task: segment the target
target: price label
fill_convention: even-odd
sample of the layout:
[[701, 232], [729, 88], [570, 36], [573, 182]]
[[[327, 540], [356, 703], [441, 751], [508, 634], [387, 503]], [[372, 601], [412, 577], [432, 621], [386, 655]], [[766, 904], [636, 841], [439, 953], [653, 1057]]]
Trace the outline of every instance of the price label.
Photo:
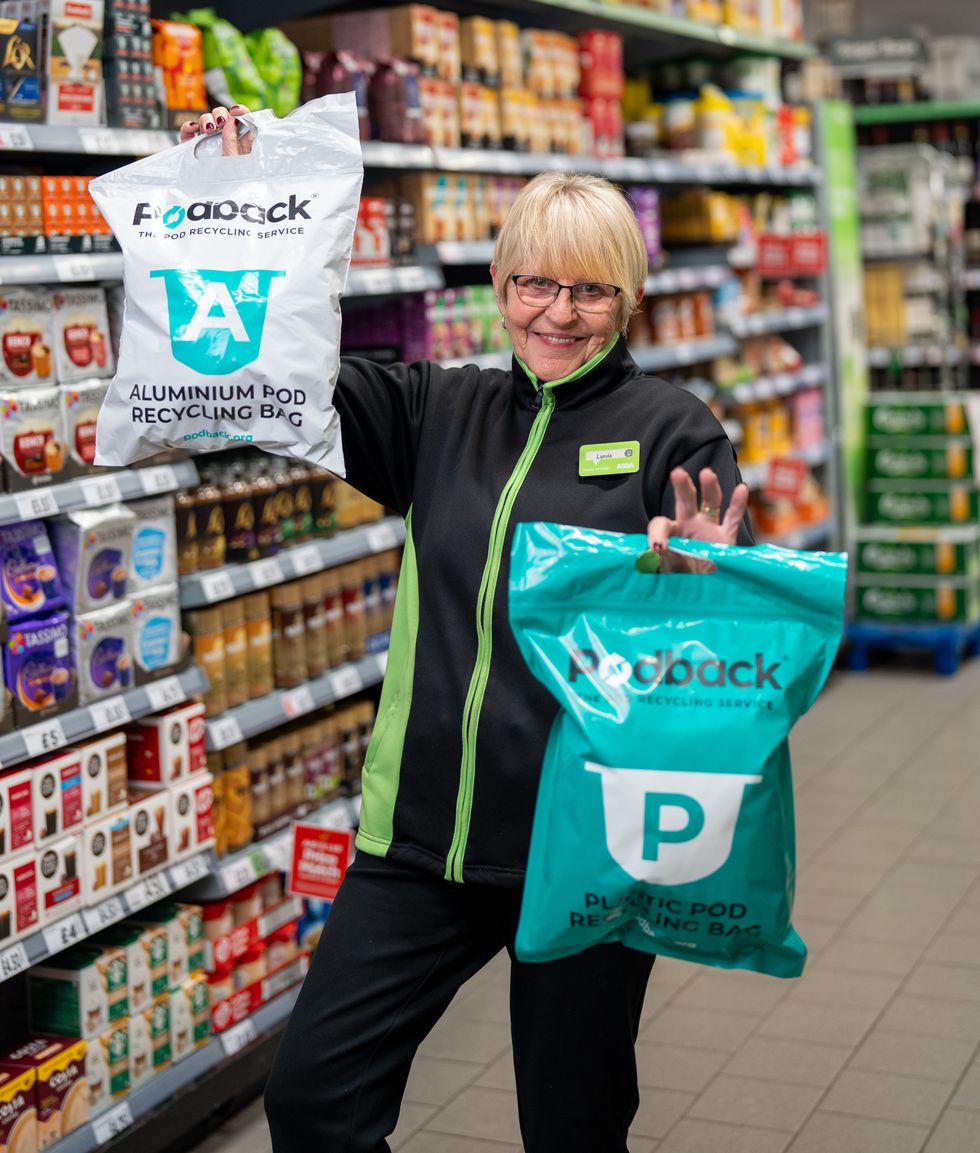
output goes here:
[[128, 890], [126, 894], [126, 902], [130, 912], [138, 911], [146, 906], [169, 896], [172, 890], [169, 878], [162, 871], [149, 876]]
[[53, 751], [65, 745], [67, 741], [60, 719], [53, 719], [45, 723], [33, 726], [24, 730], [22, 735], [30, 757], [39, 756]]
[[143, 491], [148, 494], [154, 494], [166, 491], [172, 491], [179, 487], [176, 473], [172, 465], [163, 465], [139, 470]]
[[291, 854], [291, 840], [288, 836], [280, 839], [266, 843], [264, 847], [265, 856], [273, 871], [284, 872], [288, 870]]
[[83, 129], [79, 130], [79, 135], [83, 151], [92, 154], [111, 154], [116, 155], [120, 154], [122, 147], [122, 142], [116, 133], [108, 129]]
[[84, 910], [83, 916], [86, 927], [90, 934], [95, 933], [125, 917], [127, 912], [120, 897], [112, 897], [91, 908]]
[[381, 523], [369, 527], [366, 532], [368, 546], [374, 552], [380, 552], [395, 547], [398, 542], [393, 526], [389, 523]]
[[234, 581], [230, 573], [225, 571], [217, 571], [217, 572], [201, 574], [199, 579], [203, 593], [208, 602], [220, 601], [233, 597], [235, 593]]
[[249, 568], [253, 585], [258, 588], [280, 583], [284, 580], [284, 574], [281, 566], [276, 558], [269, 558], [252, 563]]
[[91, 1123], [94, 1136], [99, 1146], [104, 1145], [132, 1126], [134, 1121], [129, 1101], [123, 1100], [97, 1118]]
[[86, 506], [101, 506], [117, 502], [122, 499], [122, 492], [117, 477], [112, 475], [85, 478], [79, 482]]
[[60, 510], [54, 492], [49, 488], [35, 491], [15, 494], [14, 499], [21, 520], [28, 520], [56, 515]]
[[249, 1017], [220, 1034], [221, 1043], [223, 1050], [227, 1056], [231, 1056], [239, 1052], [257, 1039], [258, 1033], [254, 1021]]
[[315, 702], [311, 691], [308, 686], [304, 685], [284, 693], [281, 698], [283, 709], [287, 717], [291, 719], [310, 712], [315, 708]]
[[330, 674], [330, 683], [335, 699], [340, 699], [357, 692], [364, 686], [360, 673], [356, 667], [349, 665], [338, 669]]
[[89, 711], [95, 731], [100, 732], [118, 727], [131, 721], [131, 715], [126, 700], [122, 697], [114, 697], [95, 703], [89, 707]]
[[207, 727], [213, 749], [220, 750], [242, 741], [244, 737], [238, 719], [233, 716], [226, 716], [214, 722], [209, 722]]
[[92, 259], [85, 254], [73, 254], [71, 255], [54, 255], [53, 260], [55, 272], [59, 281], [64, 282], [92, 281], [99, 277]]
[[6, 980], [30, 968], [30, 962], [23, 943], [17, 943], [0, 954], [0, 980]]
[[184, 701], [185, 697], [184, 689], [178, 677], [172, 676], [146, 686], [146, 691], [152, 712], [157, 712]]
[[9, 150], [30, 151], [34, 150], [34, 142], [28, 130], [24, 127], [5, 124], [0, 128], [0, 150]]
[[80, 916], [76, 914], [59, 921], [43, 930], [43, 936], [48, 953], [56, 953], [77, 943], [87, 937], [87, 931]]
[[323, 569], [323, 562], [319, 550], [315, 545], [306, 545], [289, 551], [288, 555], [293, 567], [294, 572], [298, 575], [305, 575]]
[[250, 858], [246, 857], [240, 860], [232, 862], [222, 867], [219, 874], [222, 887], [227, 893], [233, 893], [253, 883], [257, 878], [257, 872], [254, 864]]
[[155, 133], [147, 131], [137, 131], [128, 132], [128, 137], [129, 147], [133, 155], [144, 156], [156, 151], [155, 144]]
[[179, 863], [170, 869], [170, 878], [173, 889], [178, 890], [205, 878], [209, 873], [208, 857], [202, 854]]

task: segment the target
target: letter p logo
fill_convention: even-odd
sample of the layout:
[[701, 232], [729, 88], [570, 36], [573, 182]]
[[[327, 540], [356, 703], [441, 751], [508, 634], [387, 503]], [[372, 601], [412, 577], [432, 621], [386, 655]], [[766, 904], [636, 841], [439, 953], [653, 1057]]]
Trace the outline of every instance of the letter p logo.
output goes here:
[[647, 793], [645, 797], [645, 814], [643, 836], [643, 856], [646, 860], [657, 861], [661, 844], [679, 844], [697, 839], [704, 826], [705, 817], [703, 808], [692, 797], [677, 793]]

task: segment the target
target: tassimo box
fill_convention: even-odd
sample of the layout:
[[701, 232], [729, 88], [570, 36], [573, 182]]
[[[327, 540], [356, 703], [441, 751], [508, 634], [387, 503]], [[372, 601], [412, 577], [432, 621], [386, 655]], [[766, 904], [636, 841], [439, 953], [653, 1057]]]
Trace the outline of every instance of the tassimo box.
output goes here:
[[35, 931], [40, 927], [40, 916], [37, 874], [37, 860], [34, 850], [0, 858], [0, 948], [14, 940]]
[[34, 846], [33, 770], [29, 768], [16, 768], [0, 772], [0, 859], [9, 854], [14, 854]]
[[33, 770], [33, 807], [35, 826], [35, 844], [40, 847], [80, 827], [83, 820], [83, 794], [81, 761], [78, 752], [66, 752], [34, 765]]
[[53, 334], [56, 371], [59, 382], [66, 383], [89, 378], [107, 378], [113, 376], [115, 368], [109, 332], [105, 292], [101, 287], [80, 287], [76, 288], [59, 288], [52, 294], [53, 312]]
[[52, 348], [52, 310], [50, 292], [24, 287], [7, 289], [0, 293], [0, 382], [16, 386], [54, 384]]
[[108, 390], [108, 380], [84, 380], [59, 387], [62, 409], [62, 419], [71, 469], [75, 474], [80, 475], [94, 471], [95, 440], [97, 417]]
[[72, 608], [77, 613], [90, 612], [125, 600], [128, 592], [131, 543], [135, 517], [124, 505], [111, 505], [103, 508], [71, 512], [53, 520], [51, 527], [53, 542], [63, 583]]
[[25, 491], [64, 480], [67, 456], [59, 391], [56, 387], [36, 387], [28, 389], [0, 391], [0, 450], [3, 456], [4, 474], [8, 491]]
[[42, 1150], [83, 1125], [88, 1119], [88, 1089], [85, 1066], [86, 1042], [80, 1039], [50, 1036], [37, 1036], [0, 1055], [0, 1069], [20, 1071], [32, 1070], [35, 1075], [34, 1094], [37, 1113], [37, 1149]]
[[83, 845], [81, 837], [77, 835], [69, 835], [37, 849], [39, 905], [44, 924], [49, 924], [80, 909], [82, 905]]
[[132, 629], [132, 608], [126, 600], [96, 611], [76, 614], [72, 634], [72, 648], [79, 686], [79, 703], [84, 705], [125, 691], [133, 686]]
[[206, 730], [203, 703], [187, 703], [161, 714], [140, 719], [127, 730], [128, 744], [129, 777], [131, 781], [152, 784], [169, 784], [193, 773], [207, 770], [207, 757], [205, 747]]
[[67, 613], [57, 612], [46, 617], [18, 622], [10, 628], [4, 650], [4, 681], [13, 698], [14, 714], [18, 727], [29, 726], [47, 717], [72, 708], [77, 704], [77, 686], [70, 655], [69, 620]]
[[32, 1069], [5, 1069], [0, 1065], [0, 1153], [35, 1153], [37, 1146], [37, 1133], [34, 1088], [36, 1081], [36, 1072]]
[[178, 587], [175, 582], [135, 593], [131, 601], [132, 625], [132, 650], [137, 684], [144, 684], [164, 674], [179, 664], [181, 653], [181, 619]]
[[133, 502], [128, 505], [135, 518], [131, 554], [131, 570], [134, 590], [142, 590], [173, 582], [177, 579], [175, 514], [173, 496], [167, 494]]
[[83, 800], [83, 818], [86, 823], [101, 820], [106, 814], [128, 807], [127, 775], [126, 737], [124, 732], [113, 732], [99, 739], [77, 746], [72, 751], [80, 757]]
[[0, 592], [9, 622], [39, 615], [64, 606], [64, 598], [51, 544], [43, 521], [31, 520], [0, 526]]

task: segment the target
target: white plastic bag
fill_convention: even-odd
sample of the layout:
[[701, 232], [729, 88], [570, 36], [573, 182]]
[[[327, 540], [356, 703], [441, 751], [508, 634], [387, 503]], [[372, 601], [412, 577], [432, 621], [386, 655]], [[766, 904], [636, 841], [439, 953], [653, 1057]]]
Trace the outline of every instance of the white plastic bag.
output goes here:
[[255, 136], [249, 155], [221, 157], [219, 140], [194, 140], [112, 171], [91, 183], [93, 196], [124, 251], [125, 312], [118, 368], [98, 420], [95, 463], [122, 466], [173, 446], [199, 454], [246, 442], [278, 454], [298, 457], [345, 475], [338, 418], [331, 401], [339, 364], [340, 298], [347, 275], [363, 174], [354, 94], [346, 93], [313, 100], [282, 121], [266, 110], [245, 117]]

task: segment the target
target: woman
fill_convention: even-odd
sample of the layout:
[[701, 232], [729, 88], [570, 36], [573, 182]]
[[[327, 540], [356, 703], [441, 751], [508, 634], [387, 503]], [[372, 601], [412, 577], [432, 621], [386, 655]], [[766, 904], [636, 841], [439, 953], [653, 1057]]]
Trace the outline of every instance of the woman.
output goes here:
[[[408, 528], [386, 677], [374, 736], [364, 767], [359, 851], [331, 912], [267, 1085], [266, 1107], [276, 1153], [385, 1153], [415, 1052], [462, 984], [503, 948], [511, 954], [511, 1019], [521, 1129], [527, 1153], [623, 1153], [638, 1100], [634, 1046], [652, 956], [609, 944], [545, 965], [518, 963], [512, 955], [538, 774], [556, 703], [527, 670], [508, 627], [506, 599], [509, 540], [518, 521], [551, 520], [622, 532], [647, 531], [652, 547], [663, 551], [669, 534], [733, 544], [743, 529], [747, 497], [726, 433], [700, 400], [641, 373], [626, 350], [625, 329], [642, 296], [648, 261], [634, 214], [617, 188], [596, 177], [548, 173], [530, 182], [517, 199], [499, 235], [490, 271], [500, 312], [515, 351], [510, 370], [446, 369], [425, 362], [383, 368], [365, 360], [343, 358], [335, 395], [350, 483], [405, 517]], [[579, 456], [585, 446], [623, 446], [632, 446], [635, 471], [583, 476]], [[238, 151], [234, 108], [217, 109], [182, 134], [222, 132], [226, 152]]]

